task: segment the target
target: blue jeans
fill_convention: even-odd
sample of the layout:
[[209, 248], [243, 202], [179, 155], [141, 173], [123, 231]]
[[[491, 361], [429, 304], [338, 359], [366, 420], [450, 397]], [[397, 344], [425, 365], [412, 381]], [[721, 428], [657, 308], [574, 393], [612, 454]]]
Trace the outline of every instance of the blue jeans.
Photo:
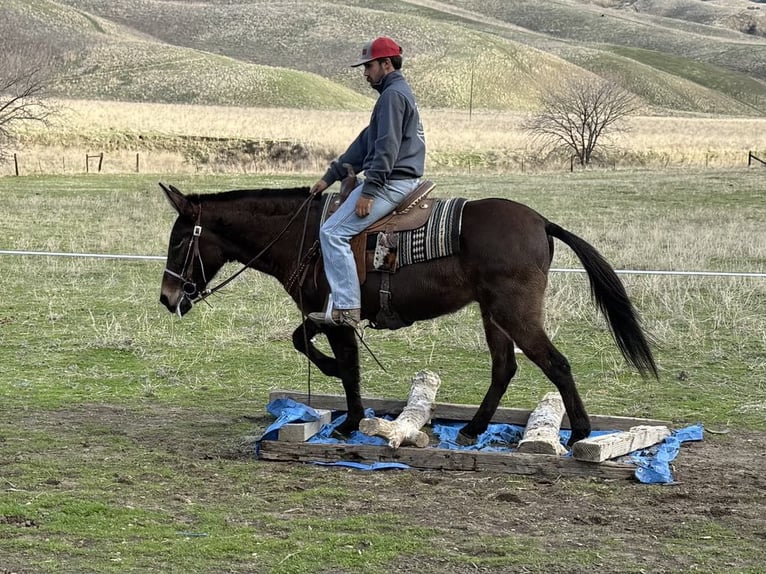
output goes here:
[[370, 225], [392, 212], [406, 196], [419, 185], [421, 179], [408, 179], [404, 180], [391, 180], [382, 188], [383, 196], [375, 197], [368, 216], [361, 218], [355, 214], [355, 205], [361, 195], [362, 185], [357, 186], [339, 208], [322, 226], [319, 234], [326, 276], [330, 286], [332, 307], [338, 309], [352, 309], [361, 307], [361, 297], [356, 265], [350, 245], [350, 240]]

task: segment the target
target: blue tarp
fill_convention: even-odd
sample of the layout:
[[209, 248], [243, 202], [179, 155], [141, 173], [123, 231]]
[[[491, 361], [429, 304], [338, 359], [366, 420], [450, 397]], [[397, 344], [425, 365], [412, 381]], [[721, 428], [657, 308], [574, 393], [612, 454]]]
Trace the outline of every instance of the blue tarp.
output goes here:
[[669, 463], [676, 458], [679, 452], [681, 443], [689, 441], [702, 441], [704, 432], [703, 425], [695, 424], [675, 431], [662, 442], [649, 448], [637, 451], [628, 455], [637, 466], [635, 473], [636, 478], [642, 483], [661, 484], [670, 484], [674, 482]]
[[[287, 398], [272, 400], [267, 406], [267, 411], [276, 417], [276, 421], [269, 426], [256, 444], [256, 454], [258, 454], [260, 440], [277, 440], [279, 428], [288, 423], [303, 422], [311, 422], [319, 419], [319, 414], [311, 407]], [[309, 443], [317, 443], [336, 444], [340, 443], [351, 444], [365, 444], [383, 446], [387, 444], [386, 440], [380, 437], [372, 437], [358, 431], [354, 432], [348, 439], [342, 441], [332, 437], [333, 430], [345, 421], [347, 415], [343, 414], [333, 419], [331, 423], [324, 425], [318, 433], [309, 439]], [[325, 465], [343, 466], [363, 470], [410, 469], [408, 465], [400, 463], [374, 462], [370, 464], [347, 461], [339, 461], [330, 463], [317, 462], [314, 464]], [[371, 418], [376, 415], [370, 408], [365, 411], [365, 416]]]
[[[682, 442], [703, 440], [703, 428], [700, 423], [676, 431], [660, 444], [630, 454], [622, 458], [636, 465], [635, 477], [642, 483], [661, 484], [674, 483], [669, 463], [677, 457]], [[480, 450], [490, 452], [513, 452], [511, 445], [519, 442], [523, 436], [524, 427], [510, 424], [491, 424], [485, 433], [478, 437], [476, 444], [468, 446], [459, 445], [456, 441], [458, 431], [466, 423], [462, 422], [434, 420], [432, 424], [433, 434], [439, 441], [438, 448], [461, 450]], [[297, 422], [310, 422], [320, 419], [315, 409], [289, 398], [275, 399], [267, 405], [267, 411], [277, 419], [266, 430], [256, 445], [256, 455], [261, 440], [276, 440], [279, 428], [285, 424]], [[372, 437], [356, 431], [347, 439], [342, 441], [332, 437], [333, 430], [345, 421], [346, 415], [342, 414], [323, 426], [319, 433], [310, 439], [309, 443], [386, 445], [387, 441], [380, 437]], [[407, 464], [374, 462], [369, 464], [345, 461], [317, 464], [343, 466], [364, 470], [405, 469], [410, 468]], [[565, 446], [570, 436], [570, 430], [561, 430], [560, 439]], [[593, 431], [591, 437], [612, 433], [618, 431]], [[370, 418], [376, 416], [371, 409], [366, 409], [365, 416]]]

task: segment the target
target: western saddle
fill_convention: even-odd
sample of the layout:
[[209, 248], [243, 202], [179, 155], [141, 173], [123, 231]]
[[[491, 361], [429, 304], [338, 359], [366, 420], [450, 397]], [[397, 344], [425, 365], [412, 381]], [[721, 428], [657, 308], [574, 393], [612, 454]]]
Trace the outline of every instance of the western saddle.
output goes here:
[[[390, 234], [419, 228], [426, 223], [433, 210], [434, 202], [426, 199], [436, 185], [429, 180], [423, 180], [417, 188], [407, 195], [394, 211], [371, 225], [351, 239], [351, 247], [356, 262], [360, 285], [365, 283], [367, 271], [373, 269], [373, 253], [367, 250], [368, 236], [376, 237], [379, 232]], [[327, 211], [328, 218], [336, 211], [357, 184], [357, 176], [349, 176], [342, 181], [341, 188], [341, 193], [329, 199], [331, 203]]]

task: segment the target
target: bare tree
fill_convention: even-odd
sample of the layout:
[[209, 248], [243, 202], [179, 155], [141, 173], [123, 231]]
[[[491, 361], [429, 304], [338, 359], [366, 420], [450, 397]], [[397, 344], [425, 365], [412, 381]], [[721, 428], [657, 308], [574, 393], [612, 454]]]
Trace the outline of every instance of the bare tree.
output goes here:
[[16, 130], [24, 122], [37, 122], [46, 123], [53, 112], [53, 108], [42, 98], [45, 85], [43, 74], [40, 68], [33, 68], [28, 70], [18, 71], [16, 75], [8, 75], [0, 73], [0, 161], [7, 156], [7, 150], [15, 140]]
[[541, 110], [523, 124], [523, 128], [534, 135], [542, 144], [542, 148], [562, 149], [576, 158], [581, 166], [588, 166], [598, 149], [605, 146], [604, 141], [611, 135], [628, 130], [622, 121], [637, 110], [639, 106], [637, 98], [612, 81], [581, 77], [571, 77], [562, 83], [544, 88], [541, 93]]
[[49, 46], [39, 42], [30, 41], [19, 34], [19, 29], [9, 20], [0, 25], [0, 161], [6, 157], [9, 149], [16, 140], [20, 126], [25, 123], [34, 122], [47, 123], [56, 109], [45, 97], [45, 90], [48, 84], [50, 75], [50, 64], [53, 59]]

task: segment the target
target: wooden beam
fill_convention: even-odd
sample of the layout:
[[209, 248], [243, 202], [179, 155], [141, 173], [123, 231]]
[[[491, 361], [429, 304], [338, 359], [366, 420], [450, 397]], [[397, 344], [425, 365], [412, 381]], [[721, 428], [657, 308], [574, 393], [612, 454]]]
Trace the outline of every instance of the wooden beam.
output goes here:
[[648, 426], [644, 425], [634, 427], [626, 431], [580, 440], [573, 445], [572, 454], [576, 459], [591, 462], [599, 462], [625, 455], [631, 452], [657, 444], [669, 436], [672, 432], [665, 426]]
[[608, 479], [627, 479], [633, 477], [636, 466], [629, 464], [610, 462], [595, 464], [581, 461], [568, 457], [533, 454], [489, 452], [432, 448], [400, 447], [396, 449], [384, 446], [340, 444], [290, 443], [272, 441], [261, 441], [260, 455], [263, 460], [298, 462], [326, 462], [349, 461], [365, 463], [378, 462], [400, 462], [417, 469], [475, 471], [484, 471], [554, 478], [561, 476], [597, 477]]
[[299, 423], [289, 423], [284, 425], [278, 429], [278, 441], [289, 442], [303, 442], [312, 437], [320, 431], [323, 425], [331, 422], [331, 411], [324, 409], [316, 409], [320, 416], [319, 420]]
[[[341, 411], [345, 412], [347, 407], [344, 395], [318, 394], [311, 394], [310, 403], [308, 394], [299, 391], [277, 390], [270, 392], [269, 401], [279, 398], [291, 398], [297, 401], [317, 408]], [[636, 425], [670, 426], [671, 422], [663, 420], [599, 415], [590, 415], [593, 430], [627, 430]], [[461, 421], [469, 421], [475, 413], [478, 406], [436, 402], [434, 406], [433, 419]], [[389, 415], [398, 416], [406, 405], [405, 400], [384, 399], [369, 397], [363, 397], [364, 406], [373, 409], [377, 416]], [[496, 412], [491, 422], [525, 426], [532, 410], [528, 409], [522, 409], [499, 407]], [[570, 428], [568, 419], [565, 415], [561, 425], [562, 428]]]

